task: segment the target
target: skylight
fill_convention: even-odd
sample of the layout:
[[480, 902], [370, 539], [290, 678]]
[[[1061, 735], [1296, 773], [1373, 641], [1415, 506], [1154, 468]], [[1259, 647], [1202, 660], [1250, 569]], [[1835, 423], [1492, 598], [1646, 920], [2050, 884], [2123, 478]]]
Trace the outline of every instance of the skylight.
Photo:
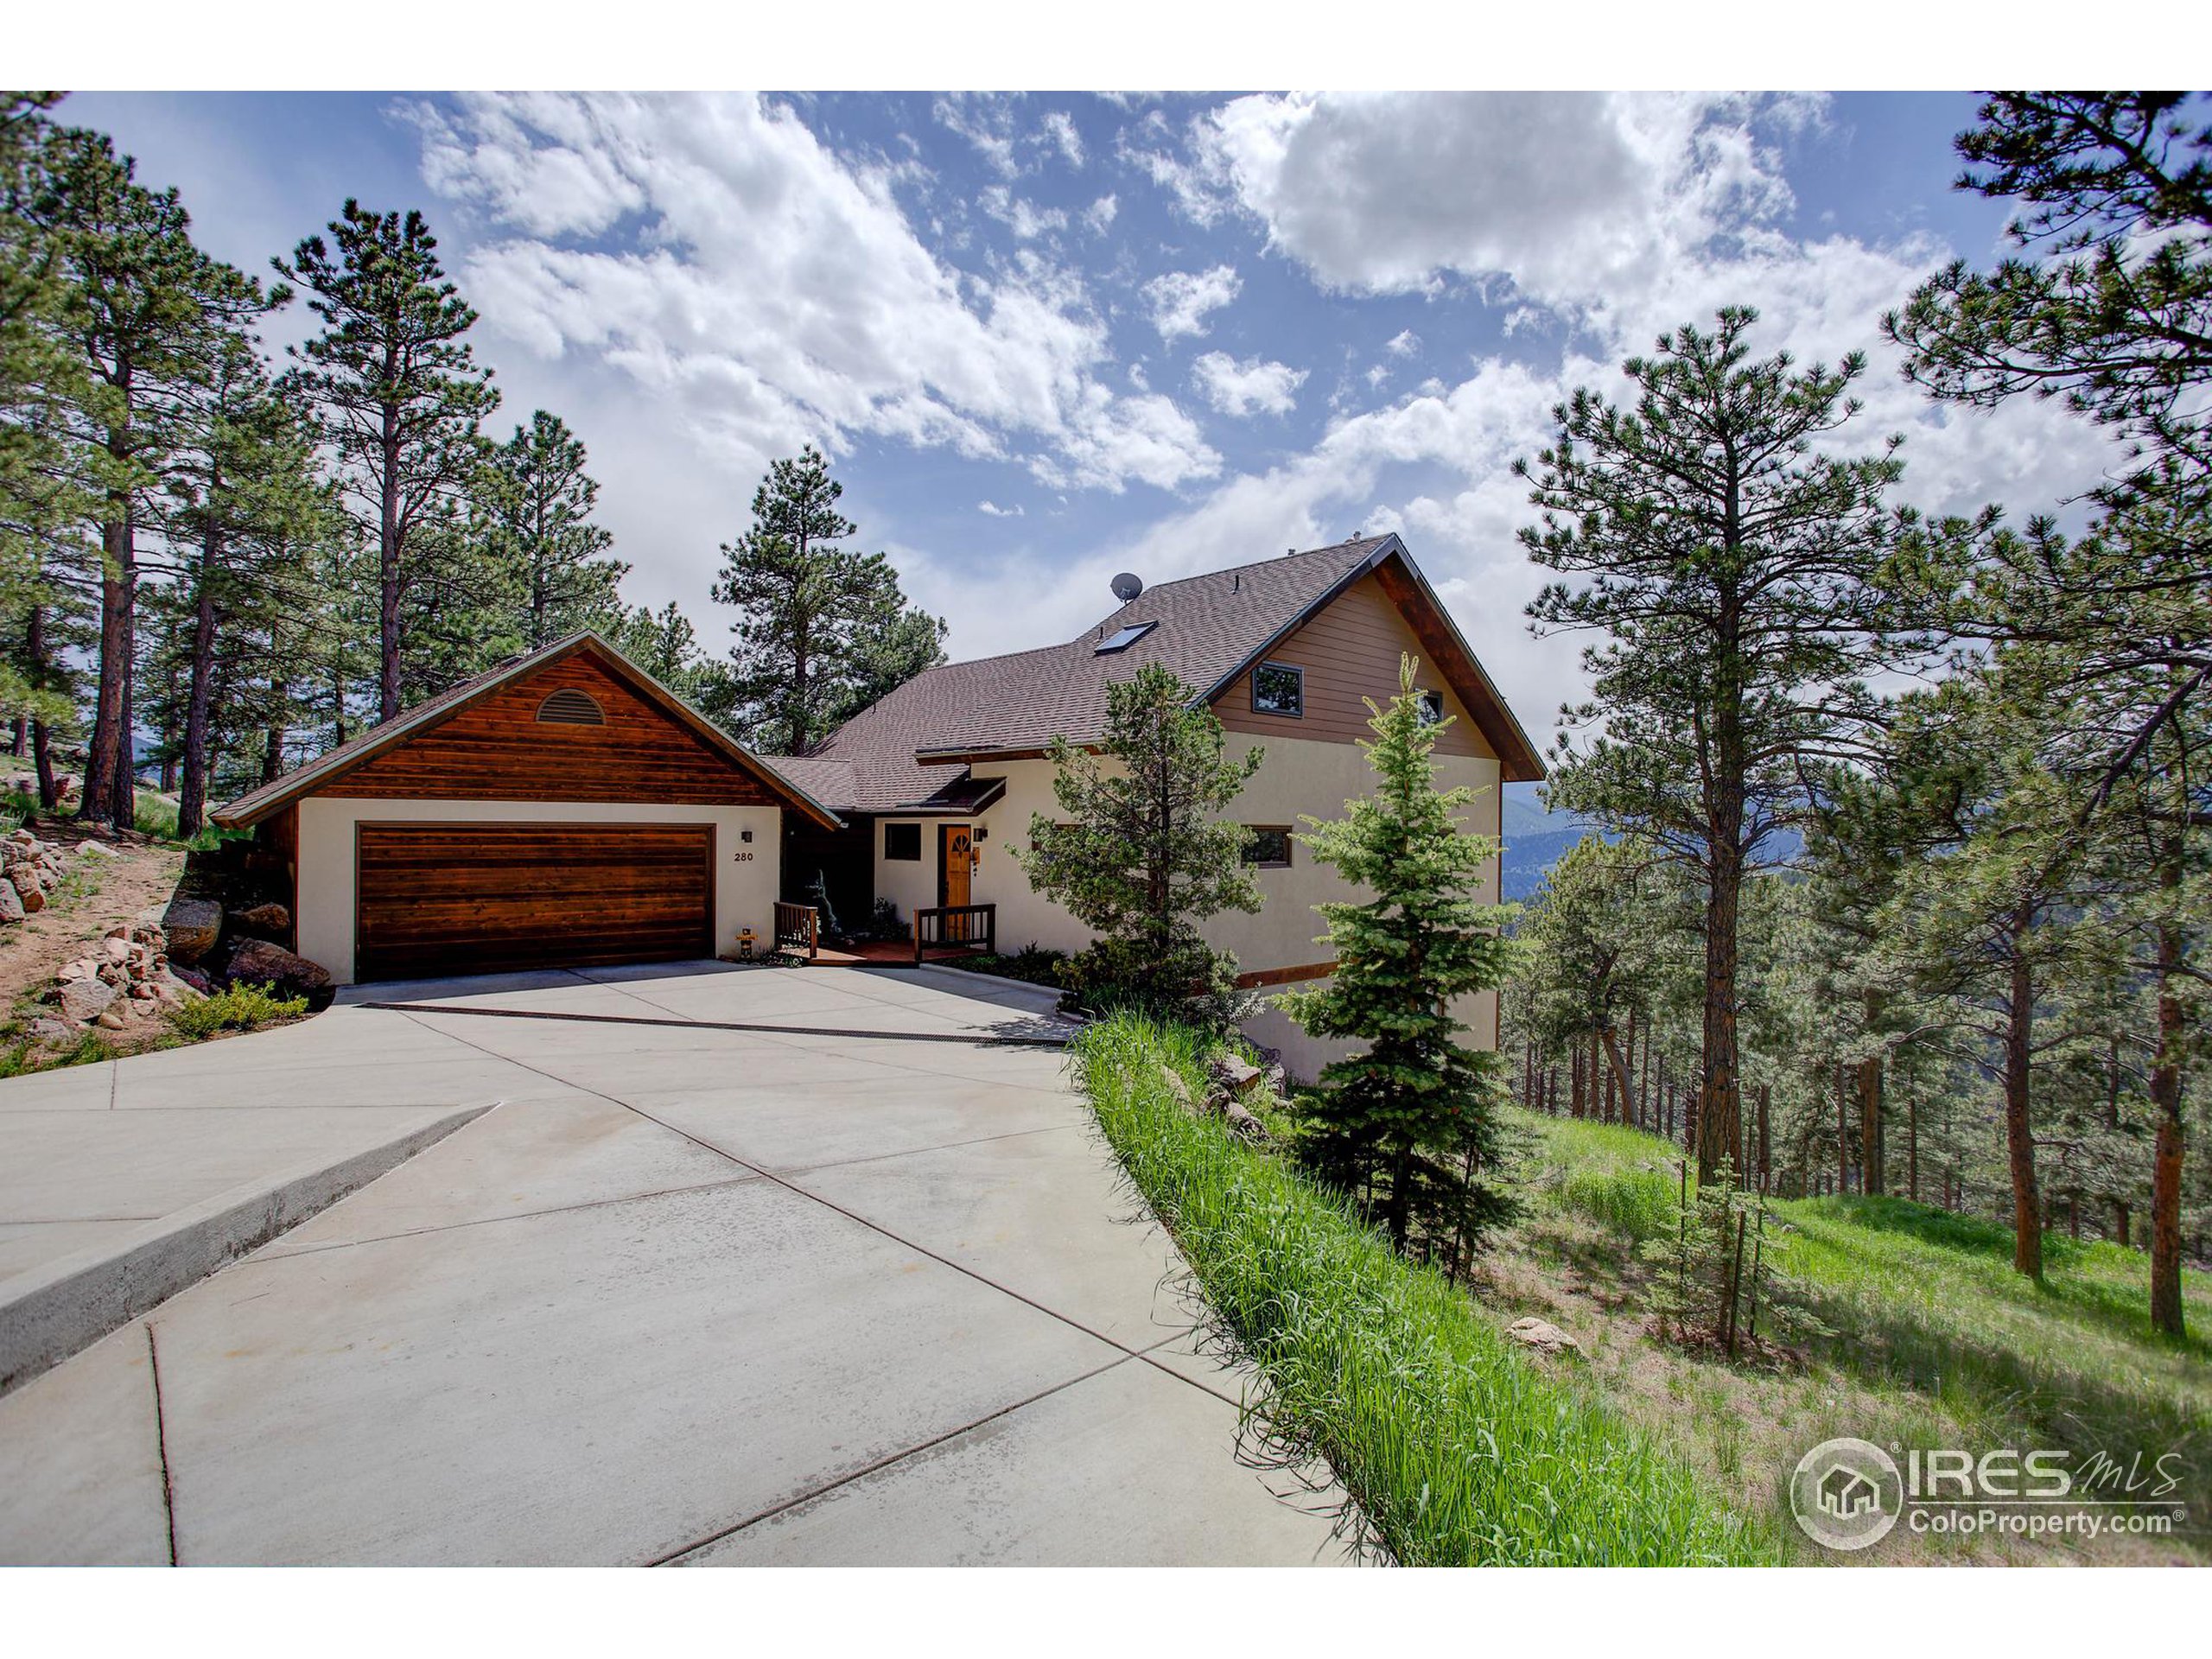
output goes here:
[[1157, 622], [1148, 621], [1124, 626], [1100, 642], [1095, 648], [1094, 654], [1109, 654], [1125, 650], [1158, 626]]

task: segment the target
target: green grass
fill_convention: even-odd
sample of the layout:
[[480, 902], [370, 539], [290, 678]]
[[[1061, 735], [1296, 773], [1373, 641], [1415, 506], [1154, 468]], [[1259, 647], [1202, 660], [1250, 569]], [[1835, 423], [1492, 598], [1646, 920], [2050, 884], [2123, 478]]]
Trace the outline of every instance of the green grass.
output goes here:
[[27, 1041], [18, 1040], [0, 1050], [0, 1078], [14, 1077], [57, 1069], [104, 1061], [116, 1058], [116, 1052], [103, 1033], [92, 1029], [83, 1032], [71, 1046], [64, 1049], [38, 1048]]
[[[2045, 1234], [2046, 1279], [2039, 1285], [2012, 1271], [2010, 1228], [1896, 1198], [1842, 1196], [1776, 1203], [1783, 1225], [1768, 1235], [1778, 1269], [1799, 1281], [1813, 1309], [1834, 1332], [1813, 1344], [1813, 1357], [1894, 1398], [1931, 1403], [1982, 1449], [2005, 1445], [2063, 1448], [2082, 1456], [2099, 1451], [2122, 1463], [2139, 1451], [2146, 1465], [2163, 1452], [2176, 1452], [2189, 1471], [2181, 1494], [2199, 1523], [2212, 1510], [2212, 1275], [2183, 1270], [2188, 1337], [2177, 1341], [2153, 1332], [2148, 1319], [2148, 1259], [2139, 1251]], [[1652, 1190], [1672, 1184], [1672, 1145], [1633, 1131], [1561, 1120], [1528, 1119], [1543, 1149], [1541, 1202], [1628, 1237], [1649, 1236]]]
[[1061, 989], [1065, 984], [1057, 973], [1058, 964], [1066, 959], [1066, 953], [1031, 944], [1013, 953], [948, 958], [940, 965]]
[[1605, 1408], [1584, 1385], [1548, 1375], [1519, 1357], [1463, 1289], [1402, 1258], [1284, 1160], [1236, 1141], [1216, 1119], [1193, 1117], [1175, 1105], [1160, 1068], [1173, 1064], [1198, 1093], [1204, 1088], [1200, 1039], [1186, 1031], [1118, 1014], [1083, 1034], [1073, 1059], [1107, 1137], [1136, 1187], [1168, 1226], [1224, 1325], [1265, 1376], [1268, 1389], [1255, 1408], [1272, 1439], [1291, 1453], [1323, 1454], [1395, 1559], [1410, 1565], [1618, 1565], [1751, 1564], [1777, 1559], [1774, 1541], [1727, 1513], [1682, 1464]]
[[171, 1032], [188, 1041], [197, 1041], [225, 1031], [245, 1032], [302, 1017], [308, 1007], [304, 998], [284, 999], [275, 996], [273, 985], [238, 983], [172, 1009], [166, 1018]]

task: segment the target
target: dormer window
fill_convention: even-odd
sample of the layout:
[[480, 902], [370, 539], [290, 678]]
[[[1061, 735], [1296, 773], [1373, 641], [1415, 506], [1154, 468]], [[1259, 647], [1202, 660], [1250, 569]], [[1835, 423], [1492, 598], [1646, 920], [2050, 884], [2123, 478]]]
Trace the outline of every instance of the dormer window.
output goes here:
[[1421, 728], [1431, 728], [1440, 724], [1446, 718], [1444, 695], [1440, 690], [1426, 690], [1417, 692], [1418, 721]]
[[1255, 712], [1293, 718], [1302, 718], [1302, 670], [1294, 666], [1267, 662], [1254, 671], [1251, 682], [1251, 702]]
[[1095, 655], [1112, 654], [1124, 651], [1146, 636], [1158, 626], [1154, 620], [1123, 626], [1098, 643], [1094, 651]]
[[588, 692], [580, 688], [564, 687], [553, 691], [541, 702], [536, 717], [538, 723], [577, 726], [601, 726], [606, 722], [601, 705]]

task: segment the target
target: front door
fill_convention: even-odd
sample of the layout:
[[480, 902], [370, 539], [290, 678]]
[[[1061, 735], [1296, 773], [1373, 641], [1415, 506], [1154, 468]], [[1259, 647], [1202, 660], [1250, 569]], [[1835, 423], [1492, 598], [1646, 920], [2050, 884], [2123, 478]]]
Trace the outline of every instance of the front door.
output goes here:
[[[942, 906], [955, 907], [970, 905], [973, 862], [972, 826], [963, 824], [940, 825], [939, 902]], [[969, 937], [970, 917], [945, 917], [943, 937], [946, 943], [965, 942]]]

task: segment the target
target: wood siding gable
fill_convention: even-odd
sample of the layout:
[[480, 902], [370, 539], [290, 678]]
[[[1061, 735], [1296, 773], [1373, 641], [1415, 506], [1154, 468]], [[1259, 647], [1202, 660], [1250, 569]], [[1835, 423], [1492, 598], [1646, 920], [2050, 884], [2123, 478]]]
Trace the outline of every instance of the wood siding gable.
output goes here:
[[[346, 798], [777, 805], [779, 797], [586, 654], [579, 652], [525, 675], [312, 791], [313, 794]], [[603, 724], [541, 723], [537, 712], [550, 695], [563, 689], [588, 692], [603, 713]]]
[[1225, 730], [1266, 739], [1351, 743], [1373, 738], [1366, 697], [1384, 707], [1398, 692], [1401, 655], [1417, 658], [1417, 684], [1443, 693], [1445, 710], [1453, 720], [1437, 741], [1438, 754], [1496, 759], [1492, 747], [1377, 574], [1370, 572], [1355, 582], [1265, 654], [1264, 662], [1300, 669], [1303, 681], [1303, 714], [1297, 719], [1259, 711], [1252, 706], [1252, 672], [1240, 673], [1225, 686], [1211, 705]]

